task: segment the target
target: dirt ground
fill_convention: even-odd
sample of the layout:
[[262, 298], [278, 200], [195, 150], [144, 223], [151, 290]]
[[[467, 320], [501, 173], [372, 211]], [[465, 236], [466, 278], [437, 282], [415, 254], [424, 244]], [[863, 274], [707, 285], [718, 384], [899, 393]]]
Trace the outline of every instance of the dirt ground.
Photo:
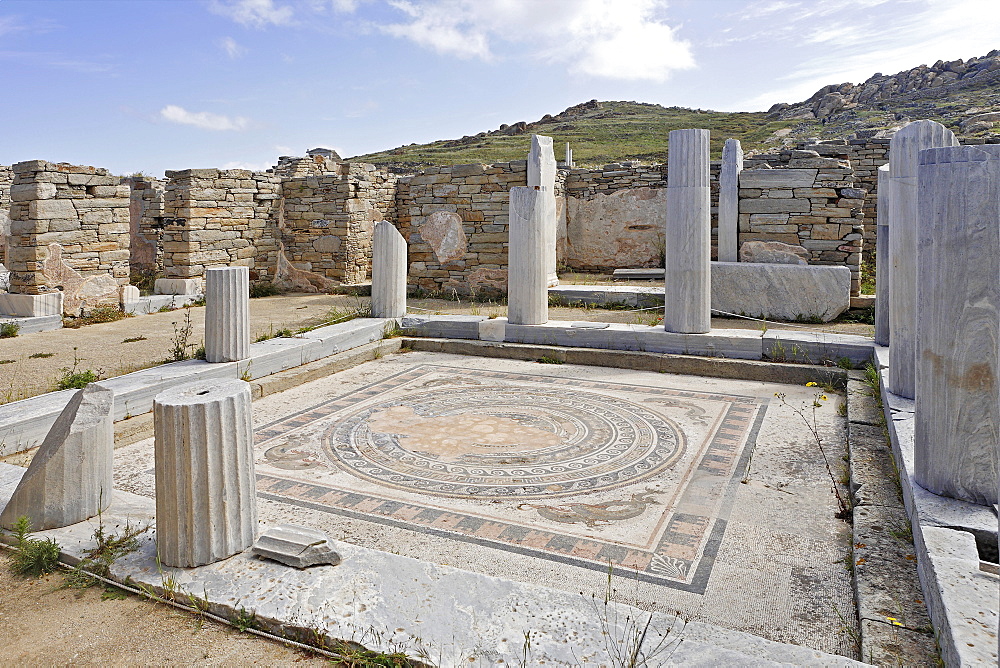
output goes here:
[[95, 586], [83, 590], [63, 588], [64, 577], [60, 572], [36, 579], [12, 574], [10, 552], [0, 549], [0, 665], [9, 666], [82, 664], [107, 665], [199, 665], [225, 666], [246, 665], [330, 665], [328, 660], [282, 644], [251, 635], [180, 610], [130, 595], [120, 598], [107, 595], [103, 587]]
[[[190, 315], [191, 330], [187, 337], [190, 353], [204, 342], [204, 306], [126, 318], [119, 321], [31, 334], [0, 340], [0, 403], [18, 400], [53, 390], [64, 369], [91, 370], [103, 378], [116, 376], [160, 363], [169, 357], [174, 343]], [[287, 328], [292, 330], [317, 324], [330, 316], [367, 306], [368, 298], [342, 295], [292, 294], [250, 300], [251, 339]], [[595, 321], [653, 325], [661, 314], [657, 309], [638, 312], [589, 308], [550, 307], [550, 318], [554, 320]], [[467, 300], [411, 299], [407, 304], [412, 313], [465, 314], [506, 316], [506, 305], [497, 303], [473, 303]], [[814, 331], [825, 331], [872, 336], [873, 327], [849, 322], [818, 325], [786, 325]], [[761, 330], [762, 323], [753, 320], [713, 318], [713, 328]], [[787, 326], [769, 325], [776, 330]]]

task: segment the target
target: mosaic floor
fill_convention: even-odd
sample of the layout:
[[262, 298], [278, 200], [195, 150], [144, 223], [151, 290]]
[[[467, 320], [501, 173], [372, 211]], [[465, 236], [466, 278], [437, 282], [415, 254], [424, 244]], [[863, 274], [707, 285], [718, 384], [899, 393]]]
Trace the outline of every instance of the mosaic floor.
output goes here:
[[[613, 595], [639, 606], [675, 610], [725, 626], [838, 653], [848, 641], [837, 630], [831, 606], [850, 610], [850, 584], [840, 559], [850, 536], [832, 517], [833, 502], [805, 426], [788, 430], [790, 411], [773, 397], [776, 391], [790, 392], [790, 399], [811, 396], [805, 388], [589, 367], [575, 367], [411, 352], [383, 359], [254, 403], [260, 517], [267, 522], [289, 521], [321, 528], [334, 538], [485, 573], [595, 594], [606, 591], [609, 567], [616, 576]], [[152, 496], [152, 443], [148, 441], [119, 450], [116, 485]], [[833, 407], [825, 408], [820, 420], [835, 438], [838, 426]]]

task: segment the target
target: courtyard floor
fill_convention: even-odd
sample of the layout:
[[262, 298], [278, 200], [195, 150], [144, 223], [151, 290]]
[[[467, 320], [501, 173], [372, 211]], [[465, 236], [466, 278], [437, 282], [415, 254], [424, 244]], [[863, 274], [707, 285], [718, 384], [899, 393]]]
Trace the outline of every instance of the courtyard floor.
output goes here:
[[[675, 612], [684, 618], [856, 658], [850, 572], [844, 566], [850, 547], [850, 525], [834, 517], [837, 508], [820, 449], [795, 409], [804, 409], [812, 420], [813, 388], [634, 371], [413, 352], [389, 356], [254, 402], [260, 520], [268, 524], [295, 523], [321, 529], [335, 540], [533, 585], [553, 587], [602, 601], [604, 596], [648, 610]], [[152, 498], [154, 487], [152, 438], [116, 450], [116, 488]], [[845, 434], [839, 395], [830, 394], [815, 411], [816, 424], [835, 472], [842, 470]]]

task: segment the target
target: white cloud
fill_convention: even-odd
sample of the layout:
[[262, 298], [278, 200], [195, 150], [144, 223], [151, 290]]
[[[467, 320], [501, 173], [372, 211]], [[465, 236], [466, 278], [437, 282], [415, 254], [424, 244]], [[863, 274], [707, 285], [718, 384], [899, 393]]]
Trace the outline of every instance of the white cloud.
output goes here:
[[220, 47], [226, 52], [230, 59], [237, 59], [246, 53], [246, 49], [240, 45], [231, 37], [224, 37], [219, 42]]
[[281, 6], [275, 5], [274, 0], [212, 0], [210, 8], [213, 12], [230, 18], [238, 23], [250, 27], [263, 28], [270, 24], [280, 26], [292, 23], [293, 9], [289, 6]]
[[[786, 38], [806, 47], [805, 52], [820, 54], [798, 59], [789, 73], [779, 79], [783, 85], [758, 95], [740, 105], [745, 108], [765, 108], [777, 101], [798, 102], [806, 99], [825, 85], [847, 82], [860, 83], [876, 73], [891, 74], [925, 64], [930, 65], [938, 59], [949, 60], [984, 55], [998, 46], [997, 36], [1000, 32], [1000, 15], [996, 11], [995, 0], [904, 0], [890, 4], [883, 0], [851, 0], [852, 7], [834, 3], [797, 3], [794, 10], [785, 9], [782, 24], [791, 31]], [[781, 49], [785, 46], [771, 35], [774, 48]], [[857, 16], [860, 11], [866, 12], [867, 20], [859, 23]], [[754, 39], [767, 40], [768, 35], [758, 34]]]
[[169, 122], [186, 125], [191, 125], [202, 129], [218, 131], [243, 130], [249, 127], [249, 120], [243, 117], [232, 117], [206, 112], [192, 112], [176, 105], [168, 105], [159, 111], [159, 118]]
[[380, 26], [382, 32], [406, 39], [442, 54], [467, 59], [498, 60], [497, 53], [512, 53], [566, 67], [573, 74], [619, 79], [663, 81], [675, 70], [693, 68], [695, 64], [690, 43], [677, 37], [675, 28], [664, 21], [665, 0], [545, 0], [433, 0], [418, 3], [410, 0], [390, 0], [389, 4], [407, 16], [407, 21]]
[[225, 170], [235, 169], [248, 170], [256, 172], [264, 171], [271, 168], [273, 165], [266, 162], [229, 161], [223, 164], [221, 168]]

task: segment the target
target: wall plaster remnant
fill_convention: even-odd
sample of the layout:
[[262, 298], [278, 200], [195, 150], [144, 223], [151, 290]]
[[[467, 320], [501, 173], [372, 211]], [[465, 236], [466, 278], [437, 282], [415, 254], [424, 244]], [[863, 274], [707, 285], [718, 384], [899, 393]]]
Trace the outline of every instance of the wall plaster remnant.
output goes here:
[[0, 526], [11, 530], [21, 516], [27, 516], [34, 531], [68, 526], [92, 518], [111, 504], [113, 483], [112, 468], [114, 441], [113, 411], [114, 393], [98, 384], [92, 383], [74, 394], [51, 427], [12, 496], [0, 515]]
[[251, 417], [251, 395], [249, 383], [234, 378], [194, 382], [167, 390], [154, 397], [154, 431], [157, 545], [160, 557], [165, 565], [185, 568], [209, 564], [229, 557], [250, 547], [256, 538], [257, 526], [256, 490]]
[[576, 266], [593, 267], [655, 266], [661, 264], [668, 201], [666, 188], [639, 187], [618, 190], [607, 194], [598, 192], [586, 197], [566, 197], [567, 223], [566, 254], [572, 257]]
[[463, 229], [462, 218], [457, 213], [446, 211], [436, 211], [425, 218], [418, 226], [421, 239], [430, 246], [439, 264], [445, 265], [457, 262], [465, 257], [468, 241]]

